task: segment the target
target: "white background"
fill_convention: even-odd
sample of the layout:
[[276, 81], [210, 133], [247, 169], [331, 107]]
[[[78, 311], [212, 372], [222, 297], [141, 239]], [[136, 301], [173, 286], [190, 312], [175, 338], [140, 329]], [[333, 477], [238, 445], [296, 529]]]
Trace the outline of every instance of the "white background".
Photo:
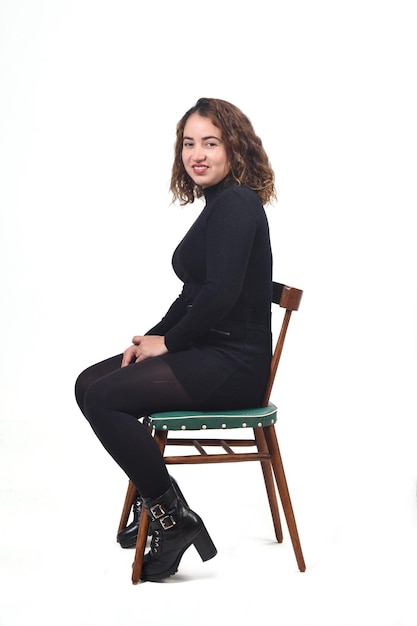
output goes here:
[[[80, 626], [229, 622], [271, 618], [284, 626], [356, 626], [363, 625], [415, 626], [417, 436], [416, 417], [416, 142], [416, 21], [413, 1], [231, 1], [151, 3], [125, 0], [0, 0], [0, 260], [1, 264], [0, 529], [0, 626], [28, 623]], [[267, 207], [274, 254], [274, 279], [304, 289], [302, 305], [292, 322], [273, 398], [280, 408], [278, 431], [308, 570], [299, 575], [287, 535], [282, 546], [274, 545], [259, 473], [253, 467], [225, 470], [177, 471], [186, 495], [208, 524], [219, 548], [219, 557], [203, 565], [188, 550], [178, 575], [162, 585], [130, 585], [131, 552], [122, 552], [114, 541], [126, 480], [92, 435], [73, 400], [73, 383], [83, 367], [126, 349], [133, 334], [139, 334], [158, 321], [181, 288], [170, 267], [172, 250], [203, 206], [172, 206], [168, 192], [177, 119], [202, 96], [223, 98], [236, 104], [249, 116], [266, 149], [276, 173], [279, 202]], [[238, 605], [234, 618], [229, 599]]]

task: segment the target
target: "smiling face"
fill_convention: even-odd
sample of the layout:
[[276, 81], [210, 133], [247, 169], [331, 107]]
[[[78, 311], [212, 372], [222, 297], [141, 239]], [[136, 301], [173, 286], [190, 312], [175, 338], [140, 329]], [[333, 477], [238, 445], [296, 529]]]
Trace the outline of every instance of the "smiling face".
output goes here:
[[230, 172], [230, 166], [225, 147], [222, 140], [222, 135], [220, 129], [214, 125], [209, 117], [202, 117], [198, 113], [194, 113], [188, 119], [185, 125], [183, 136], [182, 158], [185, 169], [187, 173], [196, 184], [204, 188], [214, 185], [221, 181]]

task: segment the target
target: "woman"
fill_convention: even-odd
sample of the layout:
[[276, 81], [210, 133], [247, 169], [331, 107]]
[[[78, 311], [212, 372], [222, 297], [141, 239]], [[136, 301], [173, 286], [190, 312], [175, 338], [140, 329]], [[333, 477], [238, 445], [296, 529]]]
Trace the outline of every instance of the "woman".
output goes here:
[[189, 508], [177, 485], [172, 482], [155, 441], [138, 418], [152, 412], [168, 410], [222, 410], [259, 406], [267, 381], [271, 356], [270, 313], [271, 309], [272, 259], [268, 225], [263, 205], [275, 198], [274, 175], [261, 142], [247, 117], [235, 106], [222, 100], [202, 98], [178, 122], [171, 186], [172, 198], [186, 204], [204, 196], [206, 205], [173, 254], [173, 269], [183, 283], [183, 290], [161, 321], [144, 335], [133, 336], [132, 344], [124, 353], [92, 366], [80, 374], [76, 383], [77, 403], [102, 444], [135, 485], [151, 521], [152, 538], [150, 551], [145, 555], [141, 579], [156, 581], [174, 574], [186, 549], [193, 543], [204, 561], [216, 555], [216, 549], [200, 517]]

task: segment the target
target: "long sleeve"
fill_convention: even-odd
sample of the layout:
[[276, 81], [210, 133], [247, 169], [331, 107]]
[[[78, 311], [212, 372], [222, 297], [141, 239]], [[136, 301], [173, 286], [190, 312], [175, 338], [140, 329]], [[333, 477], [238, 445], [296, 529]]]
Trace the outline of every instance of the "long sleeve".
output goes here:
[[186, 304], [185, 299], [183, 291], [176, 300], [172, 304], [165, 315], [158, 324], [157, 323], [154, 327], [147, 331], [146, 335], [161, 335], [163, 336], [183, 318], [186, 312]]

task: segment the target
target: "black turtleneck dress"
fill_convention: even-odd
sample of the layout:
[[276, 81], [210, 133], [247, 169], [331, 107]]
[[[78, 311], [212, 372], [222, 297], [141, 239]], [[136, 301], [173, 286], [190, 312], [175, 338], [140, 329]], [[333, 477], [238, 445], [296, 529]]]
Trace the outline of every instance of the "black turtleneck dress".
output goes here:
[[162, 357], [170, 366], [183, 386], [201, 409], [247, 408], [261, 403], [268, 376], [271, 356], [271, 311], [272, 259], [268, 224], [264, 209], [257, 195], [247, 187], [234, 185], [225, 188], [221, 183], [205, 190], [206, 206], [176, 249], [173, 256], [173, 270], [184, 284], [182, 292], [160, 323], [150, 330], [148, 334], [163, 335], [169, 352]]
[[153, 498], [163, 494], [172, 484], [156, 442], [138, 418], [153, 412], [173, 410], [222, 410], [254, 407], [261, 402], [268, 377], [271, 355], [271, 327], [272, 258], [268, 225], [264, 209], [257, 195], [246, 187], [221, 183], [205, 190], [206, 205], [173, 254], [173, 268], [183, 284], [183, 290], [161, 321], [146, 334], [165, 336], [166, 354], [121, 367], [122, 355], [117, 355], [89, 367], [78, 376], [75, 387], [76, 402], [104, 447], [134, 483], [142, 496]]

